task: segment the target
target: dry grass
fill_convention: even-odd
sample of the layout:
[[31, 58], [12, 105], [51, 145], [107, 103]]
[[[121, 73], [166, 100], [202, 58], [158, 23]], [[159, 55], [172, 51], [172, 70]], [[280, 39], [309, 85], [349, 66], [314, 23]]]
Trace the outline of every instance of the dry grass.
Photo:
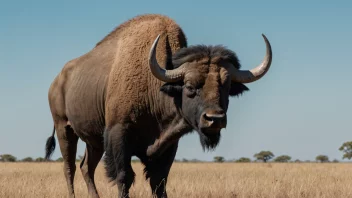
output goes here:
[[[301, 197], [324, 197], [328, 198], [339, 197], [352, 197], [352, 164], [345, 164], [341, 163], [335, 164], [267, 164], [259, 163], [247, 164], [225, 163], [221, 164], [209, 163], [174, 163], [170, 173], [168, 188], [169, 197], [193, 197], [197, 198], [218, 197], [292, 197], [296, 198]], [[0, 163], [0, 198], [15, 197], [65, 197], [67, 192], [66, 185], [62, 170], [62, 163]], [[144, 179], [142, 172], [143, 168], [140, 163], [134, 163], [133, 167], [137, 175], [135, 182], [130, 192], [131, 197], [150, 197], [151, 193], [148, 184]], [[96, 173], [96, 183], [101, 197], [117, 197], [117, 187], [109, 184], [104, 172], [103, 164], [100, 164]], [[76, 173], [75, 182], [75, 189], [77, 197], [87, 197], [87, 190], [81, 174], [78, 168]]]

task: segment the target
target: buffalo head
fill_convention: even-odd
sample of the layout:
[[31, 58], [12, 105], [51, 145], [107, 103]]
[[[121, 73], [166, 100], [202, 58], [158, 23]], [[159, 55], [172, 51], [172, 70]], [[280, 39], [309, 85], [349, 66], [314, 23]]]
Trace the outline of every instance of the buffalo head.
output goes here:
[[160, 35], [155, 40], [151, 48], [149, 56], [149, 64], [152, 74], [160, 80], [167, 83], [161, 87], [161, 91], [175, 98], [178, 102], [180, 112], [184, 118], [194, 129], [198, 131], [203, 149], [212, 149], [216, 147], [220, 139], [220, 133], [221, 129], [226, 127], [227, 123], [227, 112], [229, 101], [229, 96], [236, 96], [249, 89], [242, 83], [249, 83], [258, 80], [265, 75], [271, 65], [272, 53], [270, 44], [265, 35], [262, 35], [266, 44], [266, 55], [261, 64], [250, 70], [240, 70], [240, 64], [235, 53], [221, 46], [208, 46], [200, 45], [182, 48], [172, 56], [173, 70], [166, 70], [159, 66], [156, 57], [156, 48]]

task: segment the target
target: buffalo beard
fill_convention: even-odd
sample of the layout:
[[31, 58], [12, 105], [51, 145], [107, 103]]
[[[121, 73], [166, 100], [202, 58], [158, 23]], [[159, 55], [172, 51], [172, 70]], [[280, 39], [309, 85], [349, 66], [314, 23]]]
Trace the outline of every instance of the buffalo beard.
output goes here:
[[198, 132], [199, 134], [200, 142], [202, 147], [204, 151], [207, 150], [214, 150], [217, 146], [220, 141], [221, 135], [220, 133], [210, 134], [206, 134], [203, 132]]

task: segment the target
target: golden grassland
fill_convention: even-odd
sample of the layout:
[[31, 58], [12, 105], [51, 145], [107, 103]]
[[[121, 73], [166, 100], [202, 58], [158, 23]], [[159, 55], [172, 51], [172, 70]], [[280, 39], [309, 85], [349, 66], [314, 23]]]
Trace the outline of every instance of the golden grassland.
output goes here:
[[[322, 164], [316, 163], [227, 163], [174, 163], [170, 173], [167, 188], [169, 197], [173, 198], [186, 197], [198, 198], [223, 197], [279, 197], [295, 197], [293, 198], [304, 197], [310, 198], [317, 197], [322, 198], [345, 197], [343, 198], [352, 197], [352, 164], [344, 163], [326, 163]], [[63, 164], [51, 162], [49, 163], [0, 163], [0, 198], [31, 197], [65, 197], [67, 192], [66, 185], [62, 169]], [[140, 163], [133, 163], [133, 168], [136, 174], [135, 182], [130, 191], [131, 197], [151, 197], [151, 192], [148, 182], [144, 180], [143, 167]], [[96, 183], [100, 197], [117, 197], [117, 187], [110, 183], [105, 176], [104, 167], [100, 162], [96, 172]], [[75, 187], [76, 197], [87, 197], [87, 189], [77, 162], [77, 168], [75, 180]]]

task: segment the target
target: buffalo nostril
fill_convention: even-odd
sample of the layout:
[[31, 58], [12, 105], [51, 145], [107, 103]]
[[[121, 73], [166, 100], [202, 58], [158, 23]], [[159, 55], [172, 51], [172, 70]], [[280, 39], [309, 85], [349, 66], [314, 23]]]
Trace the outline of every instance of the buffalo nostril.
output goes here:
[[212, 118], [205, 113], [204, 115], [203, 113], [203, 118], [207, 121], [211, 122], [214, 120]]
[[227, 123], [226, 116], [226, 114], [224, 113], [205, 113], [205, 111], [202, 115], [202, 119], [203, 127], [210, 128], [217, 128], [215, 129], [221, 128], [225, 128]]
[[224, 114], [206, 114], [205, 112], [204, 117], [204, 119], [208, 121], [215, 122], [219, 121], [223, 121], [226, 117], [226, 115]]

